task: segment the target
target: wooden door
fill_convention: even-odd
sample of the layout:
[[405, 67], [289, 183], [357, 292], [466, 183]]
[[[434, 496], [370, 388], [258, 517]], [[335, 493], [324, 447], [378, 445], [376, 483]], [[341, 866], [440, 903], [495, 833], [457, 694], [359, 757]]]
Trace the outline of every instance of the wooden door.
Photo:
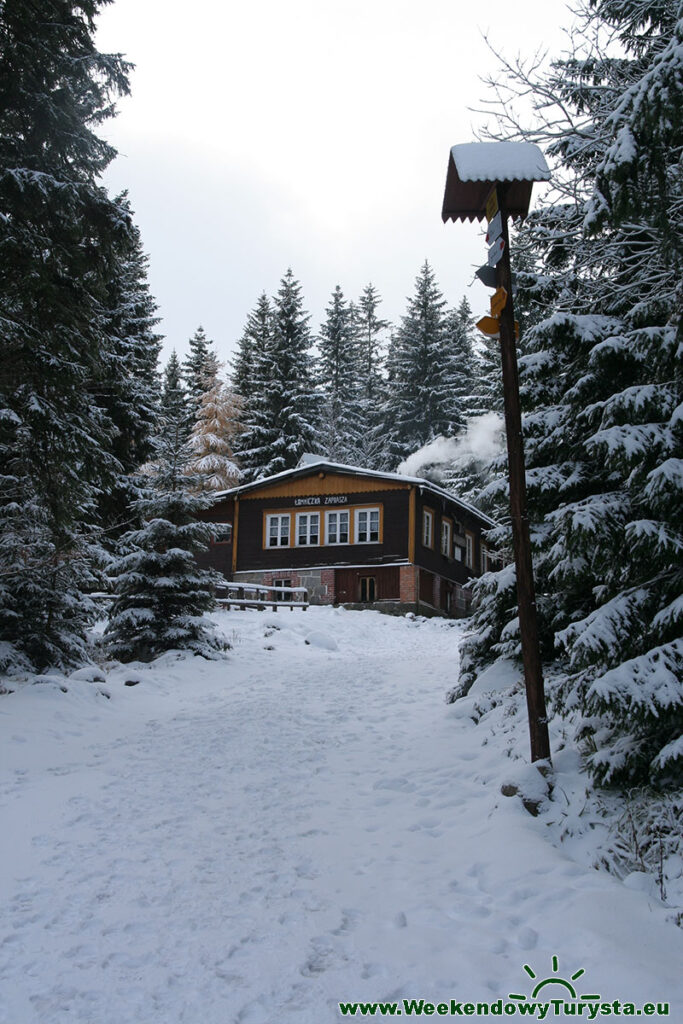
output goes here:
[[355, 569], [335, 569], [335, 599], [337, 603], [356, 603], [359, 599], [359, 571]]

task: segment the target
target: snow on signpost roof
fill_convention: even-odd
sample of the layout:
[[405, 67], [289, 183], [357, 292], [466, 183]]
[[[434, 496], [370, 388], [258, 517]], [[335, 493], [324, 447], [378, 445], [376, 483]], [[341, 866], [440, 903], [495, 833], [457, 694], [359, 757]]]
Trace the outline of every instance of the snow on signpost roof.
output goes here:
[[527, 217], [534, 181], [549, 181], [551, 174], [542, 152], [536, 144], [511, 142], [476, 142], [455, 145], [450, 150], [442, 213], [442, 220], [484, 220], [487, 200], [493, 186], [500, 185], [499, 198], [506, 214], [514, 219]]
[[545, 181], [550, 179], [550, 172], [543, 154], [537, 145], [530, 143], [505, 142], [473, 143], [457, 144], [451, 148], [451, 152], [460, 181]]

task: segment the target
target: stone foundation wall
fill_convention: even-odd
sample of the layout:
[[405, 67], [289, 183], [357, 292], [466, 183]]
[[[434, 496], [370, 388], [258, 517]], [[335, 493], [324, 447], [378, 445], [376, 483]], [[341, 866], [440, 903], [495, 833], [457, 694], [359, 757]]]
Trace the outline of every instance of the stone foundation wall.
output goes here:
[[[419, 569], [412, 565], [401, 565], [399, 569], [399, 599], [377, 600], [373, 605], [344, 603], [345, 608], [362, 610], [370, 607], [392, 614], [402, 614], [413, 612], [428, 616], [449, 614], [441, 607], [441, 587], [446, 584], [435, 574], [433, 581], [433, 607], [419, 600]], [[335, 570], [331, 568], [282, 571], [278, 570], [259, 570], [238, 572], [234, 576], [234, 582], [255, 583], [271, 587], [276, 579], [289, 578], [293, 587], [307, 587], [310, 604], [332, 605], [335, 600]], [[456, 584], [453, 603], [450, 614], [453, 618], [470, 614], [471, 591]]]
[[244, 571], [234, 574], [234, 582], [254, 583], [269, 586], [274, 585], [275, 579], [290, 579], [292, 587], [306, 587], [308, 591], [308, 599], [310, 604], [332, 604], [334, 600], [334, 570], [328, 569], [302, 569], [289, 571], [275, 570], [266, 570]]

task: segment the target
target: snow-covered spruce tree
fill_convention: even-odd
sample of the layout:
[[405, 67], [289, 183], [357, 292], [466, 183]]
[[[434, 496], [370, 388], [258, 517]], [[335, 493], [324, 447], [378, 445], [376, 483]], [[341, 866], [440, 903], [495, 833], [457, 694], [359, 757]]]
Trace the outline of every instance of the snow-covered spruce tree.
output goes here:
[[355, 446], [355, 461], [357, 465], [379, 470], [389, 470], [392, 465], [387, 448], [387, 434], [383, 411], [386, 399], [384, 374], [385, 354], [385, 343], [391, 324], [377, 314], [382, 301], [377, 289], [370, 283], [364, 289], [355, 308], [358, 345], [358, 378], [360, 390], [360, 420], [361, 428]]
[[[160, 384], [158, 361], [162, 338], [154, 330], [160, 319], [156, 316], [157, 306], [149, 291], [147, 276], [148, 258], [143, 251], [139, 230], [133, 225], [130, 234], [118, 246], [116, 274], [108, 281], [108, 310], [105, 325], [110, 341], [98, 379], [93, 384], [93, 395], [105, 409], [114, 426], [113, 451], [119, 465], [114, 478], [99, 497], [100, 517], [104, 529], [103, 540], [108, 548], [115, 542], [125, 525], [130, 523], [130, 503], [140, 495], [141, 480], [138, 470], [151, 458], [154, 436], [158, 427]], [[127, 217], [133, 215], [125, 193], [117, 199]]]
[[224, 647], [205, 613], [213, 608], [215, 584], [223, 578], [217, 573], [199, 568], [194, 556], [207, 548], [211, 535], [211, 525], [197, 521], [197, 514], [211, 505], [210, 496], [190, 492], [196, 484], [186, 471], [190, 453], [185, 434], [185, 406], [177, 375], [178, 362], [172, 358], [166, 371], [163, 401], [162, 431], [156, 439], [153, 461], [149, 466], [148, 493], [133, 503], [133, 511], [142, 521], [142, 526], [125, 534], [121, 539], [122, 554], [113, 566], [116, 594], [105, 633], [105, 644], [110, 654], [124, 662], [135, 660], [148, 661], [168, 650], [185, 650], [214, 659]]
[[240, 432], [240, 422], [241, 398], [227, 388], [226, 384], [217, 377], [202, 397], [198, 416], [189, 441], [190, 455], [186, 473], [193, 478], [193, 490], [200, 493], [221, 491], [237, 485], [239, 478], [239, 471], [233, 451], [235, 441]]
[[463, 426], [464, 418], [455, 390], [457, 371], [449, 346], [449, 336], [446, 326], [445, 303], [429, 264], [426, 260], [416, 280], [415, 294], [408, 302], [407, 311], [390, 345], [389, 360], [390, 377], [384, 414], [390, 435], [389, 448], [395, 466], [410, 454], [438, 436], [452, 436]]
[[201, 324], [189, 341], [190, 350], [182, 365], [182, 374], [187, 398], [188, 412], [188, 431], [191, 432], [197, 419], [203, 395], [213, 384], [217, 377], [219, 366], [218, 358], [215, 352], [213, 340], [208, 338]]
[[233, 390], [240, 396], [246, 406], [256, 386], [257, 376], [257, 365], [272, 340], [272, 312], [270, 300], [264, 291], [260, 296], [254, 309], [249, 315], [243, 334], [238, 344], [237, 353], [233, 361], [230, 378]]
[[95, 18], [104, 0], [6, 0], [0, 7], [0, 313], [4, 333], [0, 374], [0, 668], [9, 669], [16, 663], [34, 669], [75, 664], [85, 659], [85, 634], [93, 609], [84, 594], [95, 584], [91, 570], [99, 495], [119, 470], [112, 452], [115, 429], [92, 387], [102, 376], [110, 354], [108, 284], [116, 276], [121, 248], [131, 231], [129, 217], [97, 182], [116, 151], [95, 133], [100, 123], [114, 114], [114, 99], [128, 92], [128, 65], [117, 55], [99, 54], [94, 42]]
[[255, 357], [253, 387], [244, 415], [244, 430], [237, 453], [245, 480], [270, 475], [296, 466], [302, 454], [313, 449], [316, 441], [316, 430], [320, 415], [320, 396], [314, 385], [310, 347], [309, 316], [303, 309], [300, 285], [289, 268], [273, 301], [272, 332], [263, 350]]
[[383, 394], [384, 339], [390, 328], [390, 323], [377, 315], [382, 301], [380, 294], [373, 284], [369, 283], [362, 292], [356, 308], [356, 320], [358, 340], [358, 353], [361, 369], [359, 376], [362, 382], [362, 398], [369, 406], [377, 406]]
[[480, 406], [487, 411], [497, 412], [503, 415], [503, 392], [500, 344], [497, 338], [482, 334], [478, 351], [478, 381], [477, 396]]
[[243, 465], [243, 453], [253, 449], [252, 422], [252, 402], [267, 389], [267, 379], [263, 375], [268, 364], [267, 352], [272, 344], [273, 325], [270, 300], [264, 291], [259, 298], [255, 307], [249, 315], [242, 335], [238, 343], [237, 354], [232, 362], [230, 378], [233, 392], [237, 395], [240, 405], [240, 430], [235, 441], [235, 450], [239, 463]]
[[[683, 194], [680, 167], [682, 148], [681, 4], [667, 0], [653, 7], [625, 0], [604, 0], [584, 10], [584, 32], [573, 55], [541, 73], [538, 124], [523, 137], [546, 144], [558, 163], [555, 202], [530, 217], [517, 242], [538, 259], [529, 294], [554, 313], [531, 330], [521, 368], [526, 417], [528, 478], [542, 630], [547, 649], [554, 638], [568, 674], [560, 699], [583, 714], [579, 723], [590, 771], [604, 784], [674, 783], [683, 778], [683, 663], [681, 578], [683, 463], [680, 309], [676, 301], [683, 260]], [[495, 631], [477, 652], [478, 667], [494, 654], [502, 632]], [[531, 74], [519, 67], [514, 71], [520, 89], [528, 90]], [[474, 622], [496, 618], [484, 599]], [[620, 43], [615, 57], [610, 56], [610, 35]], [[508, 123], [509, 134], [519, 134], [519, 125]], [[590, 45], [597, 33], [601, 48]]]
[[169, 357], [163, 373], [160, 407], [160, 431], [167, 435], [173, 433], [173, 443], [179, 452], [183, 444], [187, 439], [188, 403], [186, 391], [183, 382], [182, 369], [175, 348]]
[[332, 460], [341, 463], [353, 463], [362, 431], [358, 370], [359, 366], [357, 332], [353, 308], [345, 300], [341, 288], [337, 284], [326, 311], [326, 317], [321, 326], [317, 370], [319, 385], [323, 400], [319, 434], [319, 443], [321, 451]]
[[471, 308], [466, 297], [463, 297], [457, 308], [447, 312], [445, 326], [450, 364], [452, 368], [454, 394], [458, 404], [461, 416], [466, 420], [489, 411], [489, 407], [482, 402], [478, 387], [480, 376], [480, 368], [475, 351], [474, 343], [476, 330]]

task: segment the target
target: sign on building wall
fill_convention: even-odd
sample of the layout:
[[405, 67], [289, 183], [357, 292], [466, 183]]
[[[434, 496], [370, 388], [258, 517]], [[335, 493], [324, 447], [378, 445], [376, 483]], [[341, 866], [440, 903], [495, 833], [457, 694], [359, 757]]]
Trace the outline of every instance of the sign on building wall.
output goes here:
[[298, 498], [294, 499], [294, 507], [303, 506], [338, 505], [343, 504], [347, 504], [349, 500], [348, 496], [344, 495], [330, 495], [324, 496]]

